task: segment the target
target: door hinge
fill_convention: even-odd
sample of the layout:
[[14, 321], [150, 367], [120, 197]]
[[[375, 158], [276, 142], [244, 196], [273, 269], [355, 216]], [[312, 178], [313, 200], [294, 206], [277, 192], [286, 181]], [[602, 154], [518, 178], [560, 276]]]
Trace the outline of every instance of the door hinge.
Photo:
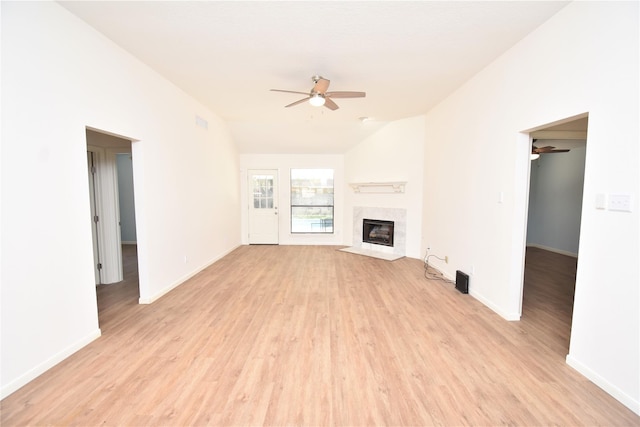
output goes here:
[[91, 166], [91, 172], [92, 174], [96, 174], [96, 168], [95, 166]]
[[97, 269], [100, 270], [102, 269], [102, 264], [100, 263], [97, 264]]
[[93, 218], [94, 222], [97, 223], [99, 222], [99, 216], [97, 215], [96, 214]]

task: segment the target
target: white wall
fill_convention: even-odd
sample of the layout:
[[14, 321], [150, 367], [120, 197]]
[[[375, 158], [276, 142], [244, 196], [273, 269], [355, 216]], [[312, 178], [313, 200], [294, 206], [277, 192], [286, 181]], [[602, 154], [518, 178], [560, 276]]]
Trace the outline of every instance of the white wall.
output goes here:
[[[390, 123], [345, 154], [345, 210], [344, 216], [345, 244], [351, 245], [353, 241], [353, 207], [366, 207], [398, 208], [407, 210], [406, 255], [413, 258], [421, 258], [421, 245], [423, 177], [423, 148], [425, 137], [425, 116], [417, 116]], [[395, 182], [397, 181], [407, 181], [404, 193], [376, 194], [354, 193], [347, 183], [376, 182]]]
[[[132, 140], [141, 301], [152, 301], [240, 244], [238, 157], [225, 125], [218, 117], [54, 2], [2, 2], [2, 157], [1, 280], [1, 388], [4, 397], [100, 335], [94, 283], [86, 155], [85, 127], [103, 130]], [[196, 113], [208, 121], [208, 131], [195, 125]]]
[[[288, 245], [306, 244], [311, 245], [342, 245], [344, 233], [343, 222], [344, 190], [344, 163], [342, 155], [309, 155], [287, 154], [242, 154], [240, 158], [241, 206], [240, 212], [242, 227], [241, 235], [243, 244], [248, 244], [248, 210], [249, 196], [247, 190], [247, 171], [254, 169], [269, 169], [278, 171], [279, 181], [278, 199], [279, 211], [279, 244]], [[328, 169], [334, 169], [334, 234], [292, 234], [290, 226], [291, 217], [290, 200], [290, 172], [291, 168]]]
[[580, 230], [580, 220], [582, 205], [582, 196], [584, 180], [584, 166], [586, 151], [586, 147], [577, 147], [568, 152], [543, 155], [538, 159], [531, 162], [529, 202], [527, 233], [527, 245], [534, 246], [571, 256], [577, 256]]
[[[638, 207], [639, 165], [638, 2], [573, 2], [495, 61], [427, 114], [425, 161], [424, 233], [423, 248], [428, 244], [439, 253], [449, 254], [449, 264], [439, 266], [450, 274], [459, 269], [470, 272], [470, 293], [509, 320], [520, 316], [530, 141], [527, 132], [569, 117], [589, 113], [589, 128], [575, 301], [568, 363], [635, 411], [640, 413], [640, 365], [639, 224]], [[599, 194], [627, 193], [635, 200], [632, 214], [595, 209], [595, 197]]]

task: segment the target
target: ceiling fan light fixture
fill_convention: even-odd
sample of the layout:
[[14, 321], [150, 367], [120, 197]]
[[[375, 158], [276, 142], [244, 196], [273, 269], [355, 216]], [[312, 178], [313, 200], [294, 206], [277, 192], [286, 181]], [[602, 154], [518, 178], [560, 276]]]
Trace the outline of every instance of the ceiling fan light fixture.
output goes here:
[[530, 156], [530, 160], [533, 160], [531, 161], [538, 159], [540, 156], [540, 154], [536, 153], [532, 153]]
[[309, 98], [309, 102], [312, 106], [319, 107], [324, 105], [325, 103], [325, 97], [320, 94], [315, 94]]

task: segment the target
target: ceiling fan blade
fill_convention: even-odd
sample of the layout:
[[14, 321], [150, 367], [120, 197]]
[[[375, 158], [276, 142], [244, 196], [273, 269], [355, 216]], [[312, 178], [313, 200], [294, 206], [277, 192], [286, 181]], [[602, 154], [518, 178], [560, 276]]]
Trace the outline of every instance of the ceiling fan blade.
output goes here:
[[334, 101], [327, 97], [325, 97], [325, 101], [324, 106], [332, 110], [337, 110], [339, 107]]
[[556, 147], [550, 146], [546, 146], [544, 147], [538, 148], [536, 149], [538, 153], [544, 153], [554, 151], [552, 150]]
[[285, 106], [285, 108], [294, 106], [300, 104], [309, 100], [309, 97], [307, 97], [294, 102]]
[[366, 93], [364, 92], [348, 91], [336, 91], [332, 92], [328, 92], [324, 95], [327, 97], [338, 98], [358, 98], [365, 97]]
[[292, 91], [287, 90], [271, 89], [269, 90], [272, 91], [288, 93], [292, 93], [306, 95], [310, 95], [306, 92]]
[[539, 148], [534, 146], [532, 146], [532, 154], [544, 154], [559, 153], [568, 152], [571, 150], [569, 149], [556, 149], [552, 146], [548, 146]]
[[325, 94], [329, 86], [330, 82], [330, 81], [321, 77], [317, 76], [312, 79], [316, 82], [312, 90], [313, 93], [318, 93]]

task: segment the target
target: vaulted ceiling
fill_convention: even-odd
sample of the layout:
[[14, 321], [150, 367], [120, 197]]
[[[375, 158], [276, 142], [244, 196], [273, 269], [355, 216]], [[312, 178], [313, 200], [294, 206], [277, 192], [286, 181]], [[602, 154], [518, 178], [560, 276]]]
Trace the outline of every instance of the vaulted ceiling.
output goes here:
[[[63, 6], [201, 102], [227, 121], [241, 153], [343, 153], [388, 122], [425, 113], [479, 71], [566, 5], [567, 1], [294, 1], [235, 1], [111, 2], [61, 1]], [[330, 90], [365, 91], [366, 98], [335, 100], [340, 108], [334, 111], [304, 103], [288, 108], [283, 107], [299, 99], [301, 95], [268, 91], [273, 88], [304, 92], [311, 90], [313, 75], [320, 75], [330, 80]]]

